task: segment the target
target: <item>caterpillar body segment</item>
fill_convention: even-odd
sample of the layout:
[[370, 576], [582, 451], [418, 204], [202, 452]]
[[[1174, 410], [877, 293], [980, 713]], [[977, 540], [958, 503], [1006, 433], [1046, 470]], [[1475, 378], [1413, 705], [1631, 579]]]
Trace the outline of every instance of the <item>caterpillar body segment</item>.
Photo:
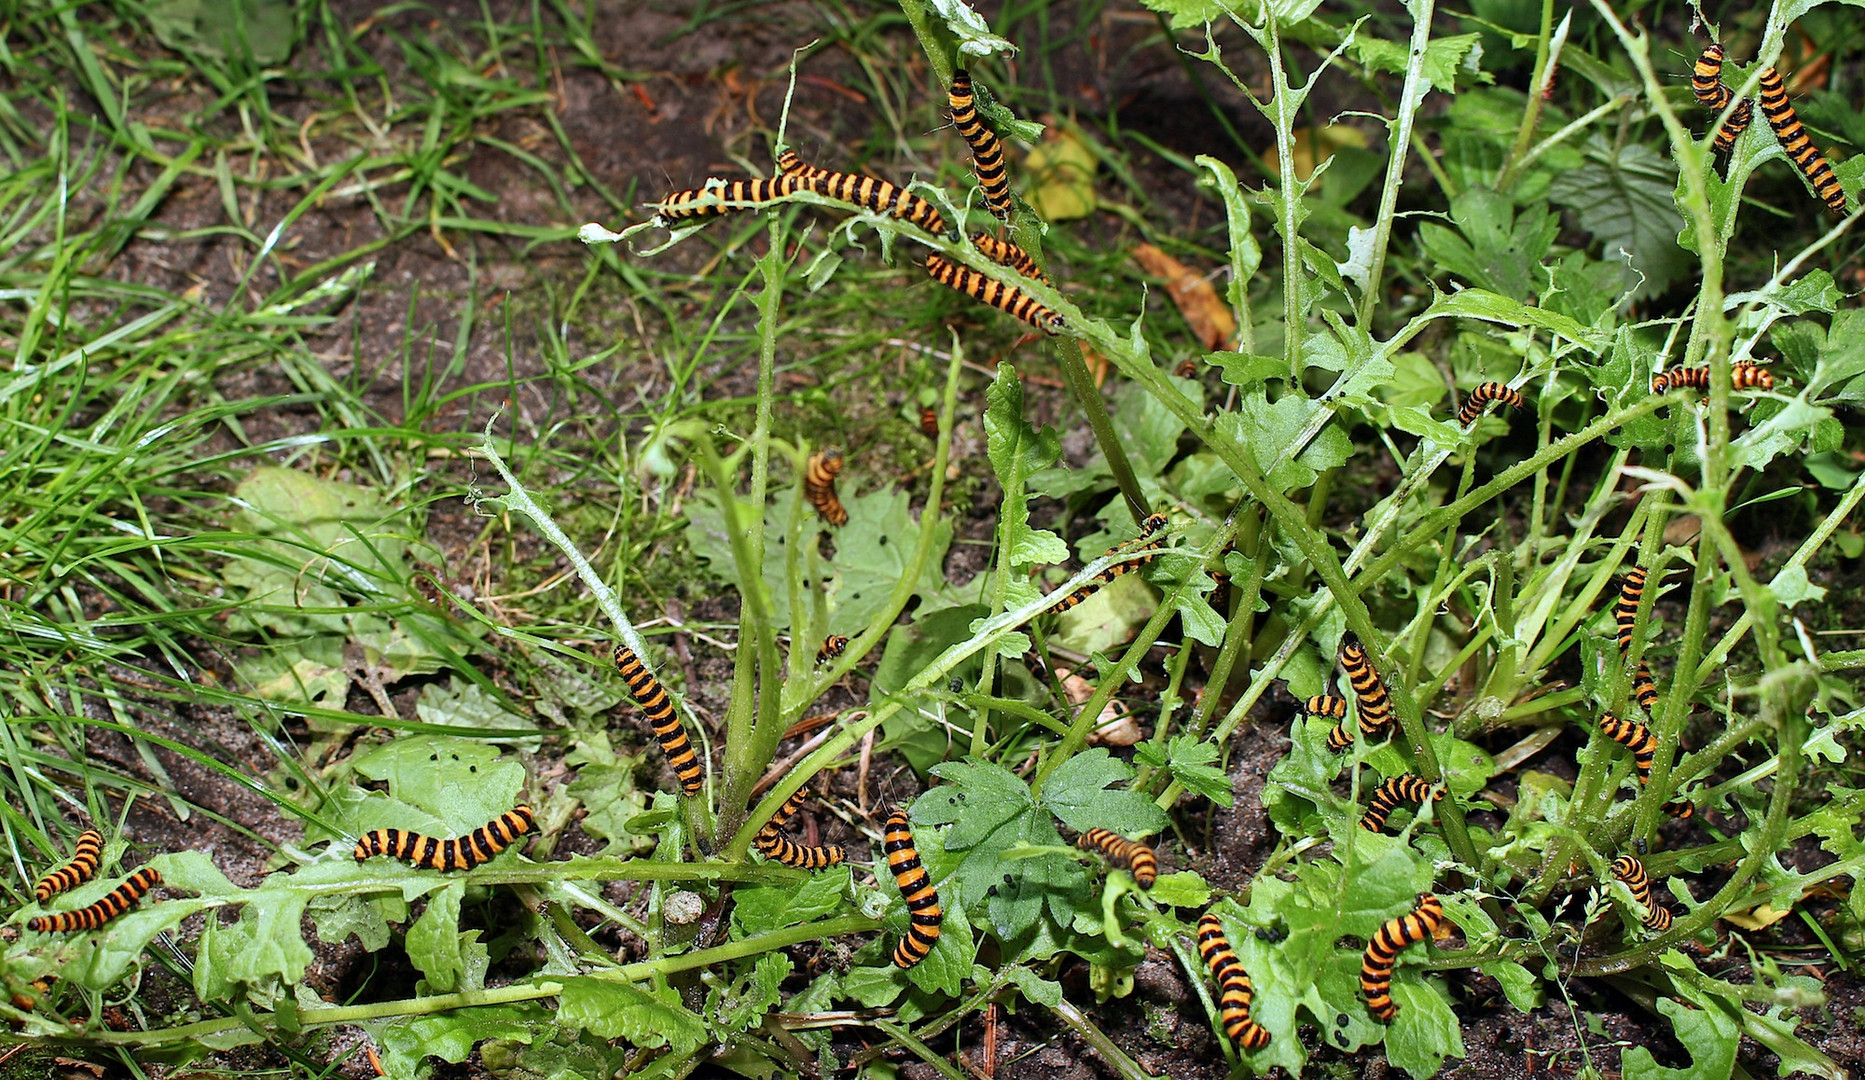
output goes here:
[[779, 834], [768, 840], [754, 840], [754, 844], [759, 853], [776, 862], [794, 868], [813, 871], [830, 868], [846, 861], [846, 850], [838, 845], [816, 846], [805, 846]]
[[1162, 551], [1166, 538], [1161, 534], [1168, 520], [1164, 513], [1154, 513], [1141, 522], [1141, 531], [1135, 539], [1110, 550], [1107, 554], [1134, 553], [1141, 557], [1109, 566], [1069, 594], [1045, 609], [1043, 614], [1059, 614], [1079, 605], [1100, 589], [1126, 573], [1144, 566], [1157, 558]]
[[1049, 278], [1026, 251], [1013, 242], [996, 237], [987, 232], [979, 232], [972, 237], [973, 246], [994, 262], [1017, 271], [1027, 277], [1049, 283]]
[[1008, 218], [1012, 208], [1012, 203], [1002, 142], [976, 111], [973, 86], [967, 70], [954, 70], [948, 98], [953, 123], [970, 150], [973, 170], [980, 184], [988, 211], [1000, 220]]
[[804, 166], [799, 171], [787, 174], [782, 178], [825, 197], [848, 203], [877, 214], [888, 215], [919, 226], [932, 234], [945, 235], [949, 227], [933, 204], [902, 187], [876, 177]]
[[1642, 659], [1633, 673], [1631, 689], [1632, 698], [1650, 715], [1654, 715], [1659, 703], [1659, 696], [1655, 680], [1647, 664]]
[[897, 809], [885, 821], [883, 850], [890, 870], [909, 910], [908, 932], [897, 944], [892, 954], [893, 964], [903, 969], [914, 967], [929, 954], [940, 936], [943, 911], [930, 876], [922, 864], [911, 833], [910, 819], [904, 809]]
[[633, 698], [646, 715], [655, 736], [681, 784], [682, 792], [689, 797], [698, 796], [704, 788], [703, 770], [692, 743], [674, 709], [666, 689], [626, 645], [617, 644], [614, 654], [614, 663], [627, 684]]
[[1393, 809], [1405, 804], [1422, 805], [1425, 800], [1441, 801], [1445, 793], [1444, 788], [1413, 774], [1404, 774], [1385, 780], [1375, 788], [1367, 809], [1359, 823], [1360, 827], [1369, 831], [1381, 831]]
[[[1704, 51], [1693, 66], [1691, 82], [1693, 95], [1702, 107], [1719, 112], [1727, 108], [1734, 94], [1721, 80], [1721, 71], [1725, 56], [1724, 48], [1719, 43], [1711, 43]], [[1752, 121], [1752, 105], [1747, 99], [1739, 103], [1716, 133], [1713, 145], [1714, 152], [1722, 153], [1731, 150], [1736, 140]]]
[[1657, 741], [1645, 724], [1634, 720], [1617, 718], [1610, 713], [1602, 713], [1599, 723], [1600, 730], [1611, 740], [1627, 748], [1633, 755], [1635, 769], [1640, 786], [1648, 785], [1657, 750]]
[[848, 513], [835, 489], [835, 481], [844, 464], [844, 455], [836, 448], [813, 453], [807, 462], [804, 480], [805, 496], [821, 518], [831, 526], [839, 527], [848, 523]]
[[37, 902], [43, 903], [53, 896], [70, 890], [92, 879], [99, 868], [104, 838], [96, 829], [85, 829], [75, 843], [71, 859], [39, 880], [35, 885], [34, 894]]
[[27, 929], [34, 932], [65, 932], [97, 929], [123, 914], [153, 888], [161, 883], [161, 876], [155, 869], [145, 866], [132, 874], [114, 890], [84, 908], [28, 919]]
[[1405, 915], [1388, 920], [1375, 931], [1363, 956], [1361, 975], [1361, 991], [1373, 1016], [1384, 1023], [1396, 1018], [1398, 1010], [1390, 995], [1391, 978], [1399, 953], [1410, 944], [1431, 939], [1445, 919], [1441, 902], [1433, 894], [1421, 893], [1417, 899], [1417, 907]]
[[1670, 928], [1673, 920], [1672, 912], [1655, 902], [1649, 879], [1640, 859], [1630, 854], [1618, 858], [1611, 865], [1611, 872], [1616, 879], [1627, 885], [1637, 902], [1649, 913], [1643, 917], [1643, 926], [1660, 933]]
[[[1672, 389], [1693, 389], [1707, 391], [1711, 382], [1710, 367], [1706, 365], [1697, 367], [1677, 368], [1656, 374], [1652, 381], [1653, 393], [1662, 393]], [[1752, 361], [1741, 361], [1732, 365], [1730, 371], [1732, 390], [1773, 390], [1775, 380], [1768, 368]]]
[[1772, 66], [1761, 69], [1758, 88], [1761, 110], [1773, 129], [1786, 155], [1802, 173], [1816, 194], [1834, 215], [1844, 217], [1847, 211], [1847, 197], [1829, 162], [1820, 153], [1798, 118], [1786, 92], [1781, 76]]
[[1271, 1040], [1269, 1031], [1251, 1018], [1250, 1009], [1253, 998], [1253, 985], [1231, 946], [1217, 914], [1206, 912], [1197, 923], [1197, 943], [1201, 958], [1210, 970], [1219, 990], [1220, 1017], [1227, 1035], [1242, 1048], [1258, 1051], [1268, 1046]]
[[1001, 283], [967, 266], [949, 260], [938, 254], [927, 255], [925, 266], [928, 274], [941, 284], [967, 295], [989, 306], [994, 307], [1048, 334], [1055, 335], [1063, 327], [1063, 320], [1059, 315], [1016, 287]]
[[754, 836], [753, 844], [762, 850], [763, 845], [772, 841], [779, 837], [783, 828], [811, 794], [811, 787], [807, 784], [794, 792], [764, 824]]
[[1340, 652], [1340, 661], [1355, 694], [1361, 733], [1369, 737], [1374, 737], [1391, 726], [1394, 718], [1391, 698], [1361, 641], [1350, 633], [1342, 639]]
[[670, 224], [726, 214], [738, 210], [759, 208], [779, 198], [793, 194], [807, 186], [806, 179], [802, 174], [782, 174], [773, 180], [758, 178], [732, 180], [717, 186], [707, 186], [675, 192], [649, 207], [663, 220]]
[[1458, 423], [1465, 427], [1472, 426], [1494, 402], [1516, 408], [1523, 408], [1526, 400], [1520, 392], [1498, 382], [1484, 382], [1474, 388], [1457, 414]]
[[832, 660], [840, 657], [845, 651], [849, 642], [848, 637], [841, 635], [829, 635], [825, 639], [816, 656], [816, 664], [820, 666], [828, 663]]
[[1137, 884], [1143, 889], [1150, 889], [1157, 879], [1158, 870], [1156, 857], [1153, 848], [1143, 843], [1128, 840], [1106, 829], [1091, 828], [1079, 836], [1078, 844], [1082, 849], [1100, 852], [1112, 864], [1129, 870]]
[[1639, 567], [1635, 567], [1628, 571], [1622, 580], [1619, 594], [1612, 611], [1617, 645], [1622, 652], [1629, 651], [1634, 641], [1636, 616], [1648, 578], [1647, 571]]
[[419, 868], [446, 871], [469, 870], [490, 860], [534, 829], [536, 820], [530, 808], [522, 804], [470, 833], [458, 838], [439, 839], [400, 829], [389, 828], [373, 830], [360, 838], [353, 851], [353, 856], [358, 863], [374, 856], [385, 855], [408, 862]]

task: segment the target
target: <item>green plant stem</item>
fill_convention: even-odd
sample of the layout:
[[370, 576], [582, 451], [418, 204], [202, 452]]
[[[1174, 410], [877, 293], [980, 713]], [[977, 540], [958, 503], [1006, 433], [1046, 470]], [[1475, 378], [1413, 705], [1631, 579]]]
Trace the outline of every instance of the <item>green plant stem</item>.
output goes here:
[[942, 39], [934, 26], [925, 0], [899, 0], [899, 5], [909, 24], [912, 28], [940, 86], [949, 86], [954, 69], [950, 57], [949, 44]]
[[1541, 88], [1545, 83], [1550, 59], [1554, 6], [1553, 0], [1543, 0], [1537, 39], [1537, 51], [1522, 121], [1511, 149], [1496, 182], [1496, 191], [1509, 191], [1522, 167], [1527, 163], [1529, 146], [1533, 139], [1543, 104]]
[[1128, 1055], [1104, 1032], [1089, 1020], [1085, 1014], [1064, 998], [1050, 1008], [1063, 1023], [1099, 1055], [1105, 1063], [1115, 1070], [1116, 1074], [1126, 1080], [1151, 1080], [1155, 1076], [1143, 1068]]
[[1151, 511], [1139, 482], [1107, 411], [1105, 400], [1084, 360], [1080, 343], [1072, 338], [1061, 338], [1055, 342], [1054, 351], [1070, 392], [1087, 421], [1109, 469], [1121, 491], [1136, 524], [1142, 521]]
[[[1434, 7], [1433, 0], [1411, 0], [1406, 5], [1414, 20], [1405, 82], [1395, 119], [1389, 123], [1389, 159], [1378, 211], [1374, 217], [1371, 256], [1356, 322], [1364, 332], [1371, 333], [1371, 323], [1383, 293], [1382, 280], [1399, 190], [1402, 185], [1414, 121], [1430, 88], [1424, 69]], [[1544, 4], [1551, 11], [1552, 0], [1544, 0]]]

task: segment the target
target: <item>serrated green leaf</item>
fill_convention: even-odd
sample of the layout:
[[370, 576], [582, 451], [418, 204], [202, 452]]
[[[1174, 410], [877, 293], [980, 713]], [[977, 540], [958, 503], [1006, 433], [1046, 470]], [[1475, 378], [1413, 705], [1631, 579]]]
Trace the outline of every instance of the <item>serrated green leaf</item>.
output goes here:
[[811, 875], [805, 882], [780, 885], [740, 885], [734, 891], [734, 919], [745, 937], [817, 919], [841, 909], [850, 893], [852, 877], [850, 868], [844, 865]]
[[678, 1054], [689, 1054], [709, 1038], [705, 1022], [680, 1004], [677, 991], [669, 988], [657, 995], [615, 978], [569, 977], [561, 979], [563, 985], [556, 1017], [562, 1025], [581, 1029], [603, 1039], [623, 1039], [645, 1049], [666, 1046]]
[[1055, 769], [1043, 789], [1042, 804], [1078, 833], [1097, 826], [1131, 837], [1150, 836], [1163, 829], [1167, 822], [1165, 814], [1152, 799], [1141, 792], [1111, 787], [1133, 780], [1132, 767], [1114, 757], [1104, 748], [1096, 747], [1077, 754]]
[[1657, 295], [1693, 270], [1695, 262], [1676, 240], [1685, 223], [1673, 202], [1678, 170], [1644, 143], [1628, 142], [1614, 146], [1598, 134], [1588, 141], [1586, 164], [1554, 176], [1549, 199], [1574, 211], [1579, 222], [1602, 245], [1604, 262], [1622, 263], [1624, 284], [1634, 299]]
[[407, 932], [405, 943], [410, 962], [422, 972], [429, 992], [481, 989], [489, 962], [487, 951], [478, 930], [462, 932], [459, 926], [460, 909], [465, 890], [464, 881], [452, 881], [430, 894], [426, 910]]

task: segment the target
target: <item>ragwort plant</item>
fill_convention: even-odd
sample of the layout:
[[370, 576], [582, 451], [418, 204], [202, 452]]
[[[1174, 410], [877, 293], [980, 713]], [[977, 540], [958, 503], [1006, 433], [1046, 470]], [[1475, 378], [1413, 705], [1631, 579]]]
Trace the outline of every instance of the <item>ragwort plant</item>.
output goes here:
[[[1406, 42], [1327, 22], [1309, 2], [1228, 15], [1214, 5], [1158, 3], [1177, 31], [1206, 39], [1196, 60], [1250, 94], [1228, 59], [1247, 41], [1268, 67], [1269, 96], [1256, 100], [1287, 163], [1310, 95], [1323, 80], [1384, 73], [1402, 78], [1374, 209], [1362, 221], [1316, 195], [1333, 165], [1251, 189], [1212, 156], [1190, 163], [1222, 209], [1239, 348], [1201, 355], [1222, 389], [1166, 373], [1154, 358], [1185, 347], [1141, 312], [1096, 319], [1055, 286], [1002, 268], [968, 244], [802, 190], [773, 200], [747, 296], [757, 309], [757, 396], [746, 432], [665, 413], [651, 449], [692, 460], [706, 484], [690, 505], [685, 540], [741, 602], [731, 691], [701, 797], [630, 790], [634, 769], [596, 726], [579, 727], [581, 777], [552, 792], [522, 766], [539, 733], [507, 726], [496, 686], [455, 688], [454, 726], [422, 725], [350, 757], [339, 780], [309, 783], [306, 843], [257, 888], [234, 887], [202, 851], [156, 856], [170, 896], [84, 936], [21, 935], [4, 957], [12, 993], [52, 977], [89, 995], [109, 991], [190, 913], [211, 913], [182, 969], [196, 994], [230, 1013], [133, 1031], [71, 1030], [55, 1008], [11, 1009], [26, 1033], [179, 1056], [346, 1023], [365, 1027], [393, 1078], [420, 1076], [428, 1055], [561, 1074], [683, 1074], [707, 1057], [746, 1071], [869, 1064], [895, 1046], [949, 1070], [932, 1042], [996, 1002], [1047, 1009], [1123, 1076], [1147, 1075], [1053, 979], [1064, 954], [1090, 962], [1099, 993], [1121, 996], [1148, 945], [1177, 955], [1216, 1022], [1222, 1009], [1190, 935], [1200, 912], [1215, 912], [1255, 990], [1248, 1013], [1270, 1036], [1237, 1067], [1300, 1071], [1317, 1047], [1371, 1048], [1421, 1078], [1464, 1051], [1445, 972], [1478, 970], [1524, 1011], [1581, 977], [1609, 979], [1671, 1020], [1701, 1071], [1727, 1073], [1743, 1034], [1818, 1074], [1839, 1069], [1797, 1036], [1787, 1009], [1818, 999], [1811, 982], [1761, 963], [1747, 985], [1710, 975], [1698, 953], [1718, 918], [1773, 906], [1859, 869], [1860, 791], [1835, 780], [1818, 806], [1804, 797], [1818, 759], [1837, 759], [1859, 654], [1820, 653], [1784, 612], [1821, 598], [1805, 574], [1865, 495], [1865, 482], [1832, 461], [1864, 369], [1831, 275], [1807, 267], [1845, 226], [1727, 298], [1724, 263], [1748, 175], [1778, 155], [1757, 124], [1719, 179], [1650, 42], [1598, 4], [1596, 35], [1578, 39], [1544, 7], [1527, 95], [1483, 87], [1475, 35], [1435, 36], [1432, 4], [1418, 0]], [[820, 443], [779, 416], [774, 378], [786, 306], [873, 256], [905, 263], [930, 251], [1025, 292], [1063, 317], [1055, 357], [1104, 460], [1064, 474], [1058, 433], [1028, 421], [1018, 369], [1000, 363], [982, 417], [990, 467], [1003, 493], [990, 568], [966, 583], [940, 572], [953, 530], [940, 513], [963, 372], [963, 343], [949, 343], [926, 501], [843, 474], [849, 524], [829, 532], [809, 509], [799, 477]], [[488, 621], [466, 633], [410, 598], [421, 560], [406, 525], [362, 496], [258, 472], [244, 482], [251, 517], [227, 555], [242, 561], [249, 633], [364, 641], [415, 664], [492, 632], [565, 657], [559, 691], [582, 725], [622, 697], [604, 647], [585, 649]], [[1337, 649], [1349, 634], [1366, 644], [1397, 714], [1390, 740], [1327, 749], [1331, 719], [1298, 717], [1261, 798], [1280, 839], [1249, 880], [1222, 884], [1183, 868], [1143, 888], [1078, 853], [1058, 826], [1152, 837], [1201, 800], [1231, 801], [1222, 750], [1277, 686], [1299, 699], [1334, 690]], [[937, 782], [910, 802], [917, 848], [942, 897], [942, 931], [925, 960], [904, 971], [888, 962], [908, 914], [880, 857], [807, 874], [746, 857], [755, 833], [793, 793], [855, 763], [873, 735]], [[656, 849], [554, 860], [508, 852], [459, 875], [350, 858], [356, 836], [381, 826], [458, 836], [524, 800], [552, 836], [581, 801], [616, 846]], [[1682, 313], [1629, 321], [1623, 310], [1670, 254], [1643, 228], [1625, 265], [1560, 248], [1556, 206], [1585, 218], [1613, 201], [1673, 214], [1699, 285]], [[620, 641], [679, 688], [600, 570], [521, 479], [527, 447], [487, 436], [479, 449], [503, 486], [478, 505], [541, 532], [569, 561]], [[420, 977], [411, 997], [340, 1005], [306, 999], [304, 916], [323, 941], [401, 948]], [[1454, 933], [1403, 952], [1390, 986], [1397, 1017], [1380, 1024], [1361, 998], [1363, 944], [1427, 890], [1441, 897]], [[1164, 642], [1170, 649], [1153, 734], [1127, 762], [1088, 741], [1108, 705]], [[902, 2], [941, 86], [961, 53], [975, 72], [1008, 47], [963, 8]], [[1752, 573], [1728, 524], [1746, 506], [1800, 499], [1818, 522], [1766, 582]], [[871, 700], [777, 764], [786, 735], [837, 681], [871, 669]], [[1430, 166], [1437, 220], [1395, 229], [1428, 102], [1447, 155]], [[1359, 827], [1372, 788], [1404, 773], [1447, 788], [1446, 797], [1395, 817], [1396, 835]], [[1031, 573], [1069, 561], [1069, 544], [1030, 516], [1034, 496], [1054, 496], [1102, 523], [1080, 538], [1081, 570], [1037, 584]], [[1137, 524], [1152, 510], [1169, 515], [1169, 548], [1124, 576], [1056, 619], [1045, 610], [1130, 560]], [[1490, 380], [1522, 389], [1524, 409], [1457, 425], [1445, 399]], [[853, 1054], [832, 1035], [840, 1002], [881, 1010], [886, 1046]], [[912, 185], [960, 230], [993, 226], [964, 182]], [[1773, 389], [1736, 396], [1728, 364], [1765, 346], [1779, 350]], [[1650, 392], [1655, 357], [1710, 368], [1708, 392]], [[1647, 723], [1654, 747], [1648, 774], [1599, 725], [1603, 713]], [[1383, 445], [1398, 475], [1383, 499], [1368, 496], [1353, 433]], [[524, 913], [490, 937], [465, 915], [510, 886]], [[588, 911], [646, 944], [631, 960], [599, 945], [572, 913]], [[1615, 858], [1637, 851], [1657, 888], [1644, 900], [1608, 873]], [[799, 972], [791, 947], [850, 936], [829, 970]], [[1520, 767], [1552, 744], [1581, 747], [1574, 777]], [[1835, 857], [1818, 871], [1788, 870], [1776, 853], [1807, 838]], [[1020, 202], [1007, 233], [1040, 260], [1044, 225]], [[1429, 280], [1430, 300], [1409, 309], [1384, 303], [1392, 276]], [[1541, 97], [1560, 63], [1568, 100], [1605, 99], [1569, 120]], [[1110, 409], [1081, 355], [1086, 345], [1118, 372]], [[1056, 684], [1057, 657], [1094, 674], [1085, 701]], [[1620, 579], [1636, 565], [1651, 583], [1616, 623]], [[1632, 698], [1641, 663], [1660, 674], [1655, 710]], [[1810, 6], [1775, 9], [1761, 57]], [[647, 908], [609, 901], [603, 881], [639, 883]], [[1296, 41], [1323, 51], [1306, 81], [1289, 74]], [[1622, 1056], [1627, 1076], [1661, 1075], [1646, 1048]], [[999, 101], [983, 103], [999, 131], [1026, 131]], [[1686, 802], [1727, 836], [1663, 813]], [[1206, 692], [1187, 692], [1197, 645], [1204, 650]], [[815, 663], [828, 634], [852, 638], [840, 657]], [[676, 713], [696, 740], [710, 734], [676, 694]], [[1651, 901], [1675, 913], [1669, 929], [1647, 933]], [[1604, 137], [1613, 114], [1647, 142]], [[819, 239], [794, 203], [834, 221]]]

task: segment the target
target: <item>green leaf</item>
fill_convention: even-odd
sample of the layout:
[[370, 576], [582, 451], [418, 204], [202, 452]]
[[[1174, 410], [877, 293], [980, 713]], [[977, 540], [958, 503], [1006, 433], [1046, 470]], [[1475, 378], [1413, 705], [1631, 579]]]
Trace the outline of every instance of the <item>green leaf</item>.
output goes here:
[[462, 932], [459, 927], [460, 909], [466, 886], [464, 881], [452, 881], [431, 893], [425, 913], [409, 928], [405, 942], [409, 961], [424, 974], [427, 992], [482, 989], [489, 954], [477, 930]]
[[1550, 190], [1550, 201], [1573, 210], [1580, 224], [1602, 245], [1602, 261], [1623, 264], [1622, 279], [1633, 300], [1657, 295], [1694, 270], [1695, 262], [1676, 239], [1685, 224], [1674, 203], [1677, 169], [1645, 144], [1627, 141], [1615, 150], [1602, 135], [1594, 135], [1587, 144], [1587, 162], [1580, 167], [1556, 174]]
[[1104, 748], [1096, 747], [1077, 754], [1056, 768], [1042, 791], [1042, 803], [1067, 825], [1079, 832], [1096, 827], [1105, 828], [1129, 837], [1151, 836], [1166, 827], [1167, 817], [1154, 800], [1142, 792], [1124, 789], [1112, 789], [1112, 785], [1128, 783], [1134, 777], [1131, 767], [1114, 757]]
[[221, 58], [244, 57], [259, 65], [270, 66], [283, 62], [289, 55], [296, 36], [293, 6], [285, 0], [156, 0], [146, 8], [150, 26], [164, 45], [181, 52], [195, 52]]
[[1213, 764], [1219, 757], [1219, 747], [1189, 735], [1174, 735], [1163, 749], [1156, 738], [1135, 747], [1136, 761], [1147, 767], [1169, 771], [1174, 779], [1193, 794], [1227, 807], [1232, 805], [1234, 797], [1227, 774]]
[[759, 955], [752, 970], [718, 1010], [718, 1027], [731, 1034], [740, 1034], [760, 1023], [764, 1015], [781, 1000], [781, 985], [794, 966], [786, 954], [773, 952]]
[[[459, 835], [477, 828], [518, 804], [525, 781], [525, 767], [516, 760], [502, 760], [499, 748], [482, 741], [422, 734], [397, 739], [352, 758], [352, 767], [364, 778], [389, 783], [392, 801], [427, 812], [448, 830], [448, 835]], [[410, 823], [405, 816], [397, 819], [390, 799], [371, 798], [363, 806], [379, 808], [373, 814], [366, 810], [344, 823], [361, 826], [357, 832], [376, 827], [427, 828], [428, 823]]]
[[986, 57], [1000, 53], [1012, 57], [1019, 50], [1008, 41], [990, 32], [989, 23], [962, 0], [929, 0], [930, 5], [958, 41], [958, 52], [964, 57]]
[[1657, 1065], [1651, 1052], [1643, 1046], [1631, 1047], [1621, 1057], [1625, 1080], [1726, 1080], [1733, 1075], [1739, 1038], [1738, 1025], [1714, 1001], [1679, 981], [1675, 987], [1690, 1003], [1673, 998], [1658, 998], [1657, 1010], [1670, 1019], [1678, 1043], [1687, 1049], [1692, 1058], [1692, 1065], [1681, 1070]]
[[850, 894], [852, 877], [850, 868], [846, 865], [810, 875], [805, 882], [779, 885], [740, 885], [734, 891], [733, 919], [745, 937], [808, 922], [840, 910]]
[[1021, 965], [1009, 965], [1002, 968], [999, 973], [1015, 986], [1027, 1001], [1050, 1008], [1060, 1005], [1062, 998], [1061, 984], [1041, 978], [1032, 970]]
[[1393, 1065], [1404, 1069], [1416, 1080], [1429, 1080], [1439, 1074], [1447, 1057], [1463, 1057], [1465, 1051], [1461, 1038], [1461, 1022], [1454, 1011], [1447, 993], [1437, 981], [1394, 976], [1392, 996], [1399, 1009], [1398, 1015], [1388, 1027], [1384, 1047], [1387, 1058]]
[[423, 1059], [431, 1055], [451, 1063], [463, 1062], [480, 1042], [498, 1039], [529, 1043], [541, 1033], [553, 1031], [551, 1016], [541, 1005], [524, 1004], [464, 1008], [436, 1014], [399, 1018], [365, 1025], [379, 1050], [385, 1072], [391, 1080], [410, 1080], [427, 1074]]
[[[1024, 781], [998, 764], [968, 760], [941, 762], [930, 771], [948, 782], [932, 789], [914, 802], [915, 822], [948, 826], [935, 847], [925, 835], [918, 838], [922, 859], [948, 870], [958, 898], [969, 908], [986, 910], [999, 940], [1013, 939], [1031, 931], [1046, 909], [1060, 927], [1069, 925], [1075, 912], [1089, 905], [1088, 872], [1059, 834], [1048, 812], [1039, 812]], [[1009, 858], [1005, 853], [1016, 847], [1022, 854]]]
[[1053, 428], [1039, 432], [1023, 419], [1023, 387], [1012, 364], [1002, 364], [987, 394], [987, 407], [984, 419], [989, 456], [1004, 491], [1017, 493], [1014, 506], [1008, 500], [1000, 509], [1000, 532], [1009, 571], [1028, 566], [1066, 561], [1068, 554], [1066, 543], [1050, 531], [1029, 528], [1025, 478], [1055, 462], [1060, 456], [1060, 438]]
[[603, 1039], [623, 1039], [637, 1046], [647, 1048], [667, 1046], [680, 1055], [690, 1053], [709, 1038], [704, 1021], [680, 1004], [678, 992], [670, 987], [654, 994], [618, 979], [589, 977], [568, 977], [561, 980], [563, 984], [557, 1018], [564, 1025], [579, 1028]]

